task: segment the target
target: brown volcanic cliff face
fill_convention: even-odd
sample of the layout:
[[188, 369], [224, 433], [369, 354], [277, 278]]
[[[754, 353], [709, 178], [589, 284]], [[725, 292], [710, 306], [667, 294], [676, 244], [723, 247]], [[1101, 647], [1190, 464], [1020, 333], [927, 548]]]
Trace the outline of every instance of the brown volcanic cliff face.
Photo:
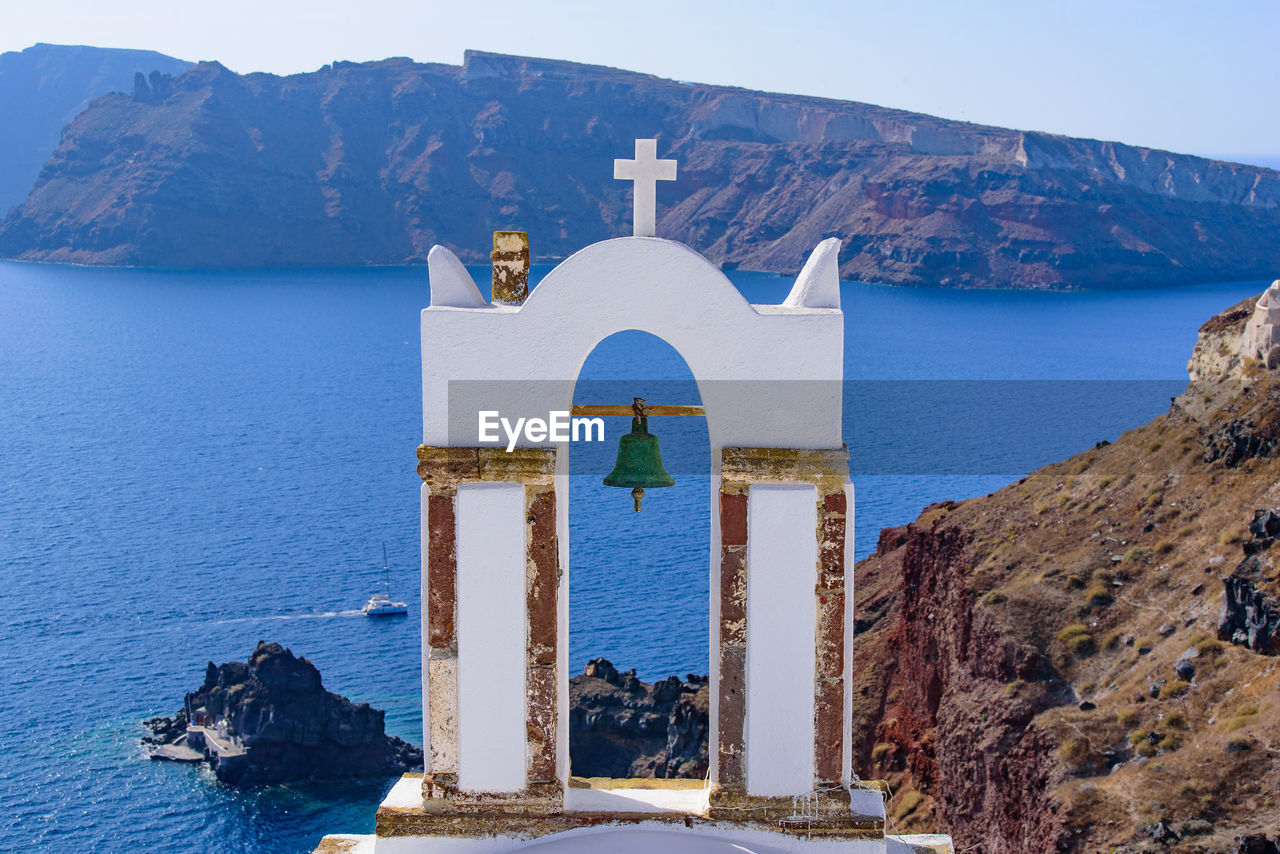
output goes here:
[[854, 761], [863, 777], [888, 779], [896, 793], [890, 807], [900, 828], [938, 829], [954, 834], [958, 850], [980, 843], [985, 854], [1067, 851], [1227, 852], [1265, 850], [1280, 837], [1280, 573], [1280, 515], [1254, 512], [1280, 506], [1280, 374], [1234, 355], [1252, 300], [1206, 322], [1189, 368], [1194, 381], [1167, 414], [1115, 442], [1045, 468], [987, 497], [930, 506], [914, 524], [882, 532], [877, 552], [858, 565]]
[[612, 157], [630, 157], [633, 138], [658, 136], [660, 155], [679, 159], [680, 179], [659, 188], [659, 234], [689, 243], [724, 265], [793, 273], [820, 238], [840, 235], [842, 276], [871, 282], [964, 286], [1067, 287], [1257, 278], [1271, 274], [1274, 234], [1280, 225], [1280, 172], [1116, 144], [978, 126], [862, 104], [682, 83], [595, 66], [469, 52], [462, 67], [395, 61], [338, 64], [302, 76], [238, 75], [206, 62], [178, 77], [98, 100], [72, 123], [27, 200], [0, 225], [0, 256], [35, 260], [134, 265], [251, 266], [421, 263], [434, 242], [454, 248], [465, 261], [482, 261], [493, 229], [530, 230], [535, 255], [547, 260], [630, 230], [629, 184], [612, 180]]

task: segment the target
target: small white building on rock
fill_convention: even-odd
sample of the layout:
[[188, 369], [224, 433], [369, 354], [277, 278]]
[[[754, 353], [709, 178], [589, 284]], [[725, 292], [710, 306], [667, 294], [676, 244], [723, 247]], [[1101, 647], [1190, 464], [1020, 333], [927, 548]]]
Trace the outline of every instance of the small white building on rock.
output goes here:
[[[888, 836], [883, 787], [858, 780], [852, 769], [853, 496], [841, 428], [844, 330], [837, 267], [838, 239], [819, 242], [781, 305], [749, 305], [723, 273], [687, 245], [653, 237], [655, 181], [675, 179], [676, 162], [657, 159], [655, 140], [637, 140], [635, 160], [617, 161], [616, 176], [635, 181], [635, 235], [590, 245], [558, 265], [527, 297], [520, 285], [520, 259], [527, 271], [528, 244], [506, 232], [494, 238], [496, 300], [488, 303], [456, 255], [437, 245], [429, 255], [431, 306], [422, 312], [423, 444], [418, 450], [421, 497], [425, 773], [405, 775], [381, 804], [373, 836], [327, 836], [315, 851], [390, 854], [647, 851], [779, 852], [952, 852], [948, 836]], [[520, 416], [572, 409], [573, 385], [588, 355], [603, 338], [633, 328], [656, 335], [680, 353], [696, 380], [711, 443], [710, 564], [710, 768], [707, 780], [583, 780], [570, 777], [568, 749], [568, 453], [564, 445], [523, 434], [513, 446], [479, 441], [476, 427], [480, 410]], [[648, 401], [660, 421], [663, 401]]]
[[1242, 338], [1240, 355], [1244, 358], [1254, 358], [1263, 360], [1268, 368], [1280, 367], [1280, 279], [1274, 281], [1261, 296], [1255, 305], [1253, 313], [1247, 323]]

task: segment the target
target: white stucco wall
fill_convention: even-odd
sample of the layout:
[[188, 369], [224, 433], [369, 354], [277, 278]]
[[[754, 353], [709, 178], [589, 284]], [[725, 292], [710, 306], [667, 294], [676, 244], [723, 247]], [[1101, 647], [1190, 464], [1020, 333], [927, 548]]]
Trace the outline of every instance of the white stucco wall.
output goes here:
[[752, 485], [748, 499], [746, 690], [744, 743], [747, 793], [771, 797], [811, 793], [814, 783], [814, 722], [817, 555], [817, 488], [811, 485]]
[[524, 487], [518, 483], [460, 484], [457, 494], [457, 631], [458, 653], [458, 788], [464, 791], [516, 792], [526, 783], [526, 560]]

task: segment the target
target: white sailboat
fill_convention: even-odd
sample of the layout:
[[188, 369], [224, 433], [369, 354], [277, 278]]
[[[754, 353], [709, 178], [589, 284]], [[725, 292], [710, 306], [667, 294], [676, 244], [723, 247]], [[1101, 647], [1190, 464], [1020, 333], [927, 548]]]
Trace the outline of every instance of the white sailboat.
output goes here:
[[385, 544], [383, 542], [384, 562], [384, 583], [385, 593], [374, 593], [360, 611], [366, 616], [385, 616], [404, 615], [408, 613], [407, 603], [392, 601], [389, 590], [389, 568]]

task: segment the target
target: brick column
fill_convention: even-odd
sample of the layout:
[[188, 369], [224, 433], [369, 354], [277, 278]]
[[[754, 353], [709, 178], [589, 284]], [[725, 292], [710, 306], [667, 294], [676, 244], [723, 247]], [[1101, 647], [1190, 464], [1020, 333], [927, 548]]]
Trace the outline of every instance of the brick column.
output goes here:
[[[490, 447], [418, 447], [418, 473], [428, 486], [427, 577], [424, 636], [427, 645], [429, 741], [423, 791], [427, 800], [442, 799], [456, 812], [500, 811], [544, 814], [562, 810], [564, 783], [557, 779], [557, 711], [561, 698], [557, 667], [558, 634], [557, 603], [560, 580], [554, 481], [555, 449], [518, 449], [512, 452]], [[526, 658], [527, 784], [525, 790], [508, 796], [458, 793], [457, 575], [456, 497], [459, 484], [472, 482], [511, 482], [524, 484], [526, 519]]]
[[563, 785], [557, 778], [557, 728], [560, 697], [557, 664], [558, 640], [558, 595], [560, 579], [556, 525], [556, 496], [552, 485], [526, 486], [527, 525], [527, 572], [528, 664], [527, 676], [528, 784], [530, 795], [563, 802]]
[[430, 491], [427, 500], [427, 598], [424, 604], [424, 641], [426, 645], [429, 727], [423, 790], [428, 800], [450, 797], [457, 787], [458, 760], [456, 594], [457, 570], [456, 525], [456, 496], [458, 483], [478, 477], [478, 460], [472, 448], [423, 448], [418, 449], [418, 472]]
[[837, 491], [819, 491], [818, 518], [818, 537], [817, 627], [815, 642], [815, 688], [814, 749], [815, 789], [837, 785], [843, 777], [844, 700], [845, 612], [845, 578], [846, 494], [841, 488]]
[[[717, 708], [719, 775], [711, 800], [713, 818], [748, 817], [767, 819], [794, 815], [794, 799], [747, 796], [745, 787], [744, 720], [746, 692], [752, 687], [745, 684], [747, 623], [746, 594], [750, 570], [747, 558], [747, 523], [750, 485], [768, 483], [814, 484], [817, 488], [817, 582], [814, 593], [817, 618], [814, 646], [815, 691], [814, 700], [814, 791], [838, 787], [844, 775], [843, 749], [845, 632], [845, 549], [847, 510], [844, 486], [848, 479], [847, 449], [820, 450], [727, 447], [722, 449], [720, 503], [721, 549], [720, 563], [719, 704]], [[837, 789], [812, 798], [807, 808], [815, 820], [842, 824], [861, 821], [849, 818], [849, 794]]]
[[721, 546], [719, 589], [720, 598], [719, 645], [718, 649], [719, 671], [718, 708], [714, 711], [718, 721], [718, 744], [714, 746], [718, 756], [718, 786], [728, 791], [743, 791], [745, 787], [744, 743], [746, 642], [747, 544], [747, 484], [724, 480], [719, 495]]

